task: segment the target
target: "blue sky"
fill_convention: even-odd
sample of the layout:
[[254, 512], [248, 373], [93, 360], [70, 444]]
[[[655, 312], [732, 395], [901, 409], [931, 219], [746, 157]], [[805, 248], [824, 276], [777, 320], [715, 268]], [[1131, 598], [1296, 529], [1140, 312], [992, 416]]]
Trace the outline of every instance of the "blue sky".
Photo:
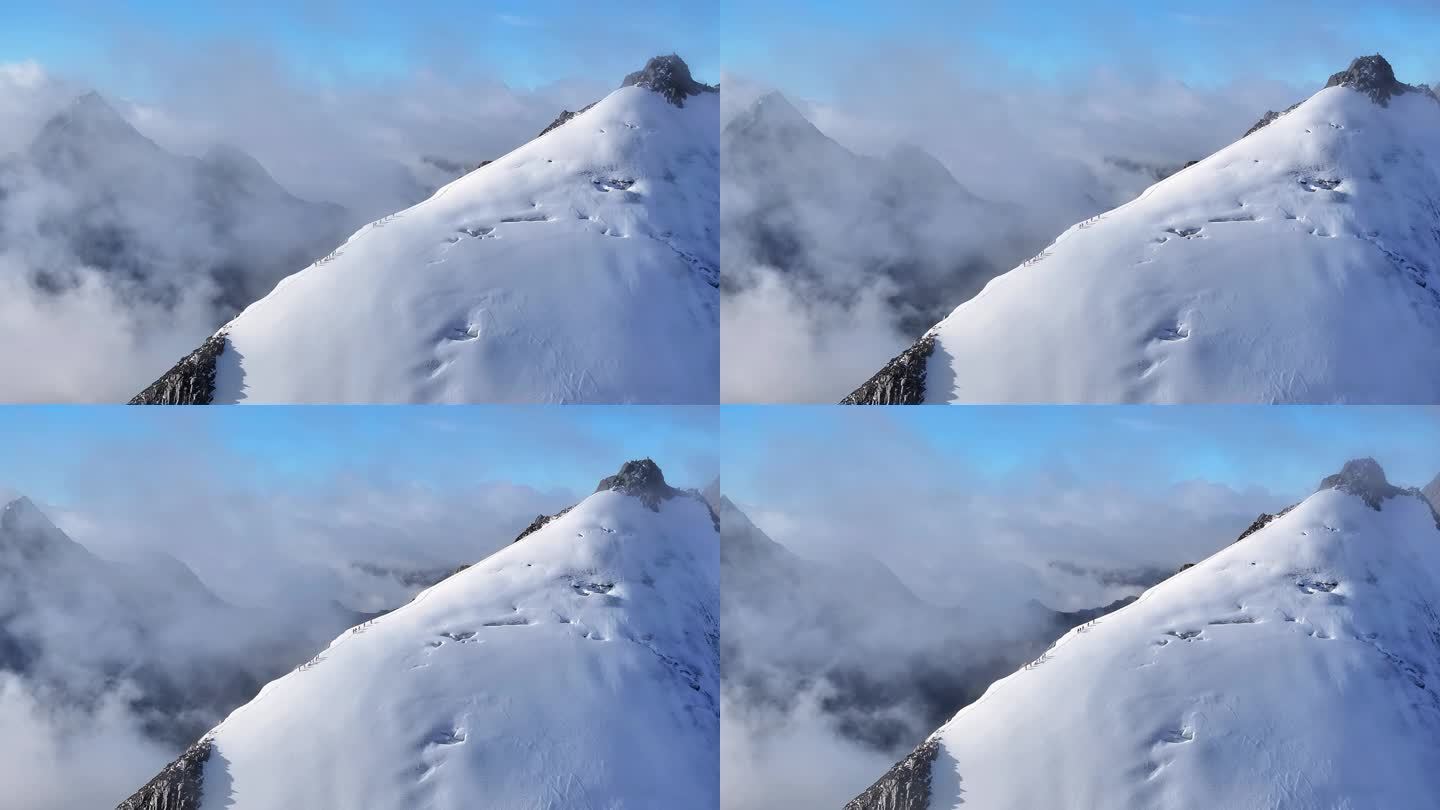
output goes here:
[[[802, 453], [813, 453], [813, 476], [844, 476], [848, 487], [857, 478], [913, 478], [916, 469], [954, 478], [1021, 479], [1062, 473], [1140, 490], [1152, 490], [1191, 480], [1215, 482], [1240, 490], [1257, 487], [1293, 499], [1313, 491], [1317, 481], [1353, 456], [1374, 455], [1397, 484], [1422, 486], [1440, 472], [1440, 409], [1354, 406], [1056, 406], [870, 409], [796, 406], [792, 407], [728, 407], [722, 415], [723, 488], [740, 502], [766, 500], [755, 490], [767, 467]], [[887, 465], [908, 468], [904, 476], [887, 473]]]
[[12, 406], [0, 410], [0, 487], [24, 493], [40, 501], [67, 505], [76, 484], [92, 485], [97, 469], [113, 471], [114, 487], [124, 489], [126, 469], [146, 468], [149, 478], [168, 464], [178, 470], [199, 468], [222, 479], [231, 477], [244, 484], [260, 481], [285, 487], [301, 487], [346, 476], [444, 488], [499, 481], [522, 483], [543, 491], [568, 490], [584, 494], [628, 458], [653, 456], [676, 486], [704, 486], [719, 468], [714, 444], [718, 417], [713, 408], [624, 406], [287, 407], [159, 408]]
[[[1001, 66], [1058, 82], [1098, 67], [1161, 73], [1201, 86], [1260, 76], [1314, 88], [1354, 56], [1379, 51], [1392, 61], [1402, 81], [1440, 81], [1440, 57], [1432, 44], [1440, 39], [1440, 5], [1430, 0], [1374, 0], [1360, 4], [1342, 0], [1209, 0], [1202, 4], [1155, 3], [1142, 0], [1090, 0], [1084, 3], [914, 0], [903, 3], [876, 4], [862, 0], [796, 0], [779, 4], [757, 0], [727, 0], [719, 25], [726, 68], [812, 96], [827, 97], [832, 81], [843, 81], [846, 63], [864, 61], [879, 69], [931, 57], [962, 72], [973, 65]], [[987, 72], [977, 82], [1002, 81], [999, 74]]]
[[629, 0], [621, 4], [558, 0], [544, 3], [446, 0], [395, 2], [328, 0], [265, 0], [205, 2], [178, 0], [129, 0], [125, 2], [58, 0], [43, 3], [0, 0], [0, 62], [33, 59], [55, 71], [92, 80], [112, 78], [135, 61], [235, 47], [267, 52], [301, 76], [321, 82], [357, 76], [391, 77], [422, 68], [483, 71], [521, 89], [581, 77], [612, 84], [656, 52], [675, 50], [685, 56], [701, 79], [719, 75], [716, 15], [711, 4]]

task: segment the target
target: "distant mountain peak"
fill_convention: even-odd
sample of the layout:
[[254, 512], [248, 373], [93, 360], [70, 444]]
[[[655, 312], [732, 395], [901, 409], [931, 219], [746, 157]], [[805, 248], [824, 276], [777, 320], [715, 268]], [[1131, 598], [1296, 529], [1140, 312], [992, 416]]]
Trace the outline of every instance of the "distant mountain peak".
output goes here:
[[36, 505], [27, 496], [21, 496], [6, 504], [0, 511], [0, 528], [9, 528], [15, 525], [20, 521], [38, 519], [48, 521]]
[[29, 155], [40, 165], [48, 169], [81, 170], [117, 150], [122, 154], [162, 154], [163, 150], [139, 131], [127, 120], [99, 93], [92, 91], [79, 97], [47, 121], [29, 145]]
[[129, 122], [102, 95], [95, 91], [90, 91], [78, 97], [51, 119], [46, 126], [46, 130], [56, 127], [82, 126], [89, 130], [101, 129], [135, 131]]
[[1389, 100], [1394, 96], [1410, 92], [1424, 92], [1433, 96], [1428, 88], [1413, 86], [1398, 81], [1390, 64], [1382, 55], [1376, 54], [1355, 58], [1346, 70], [1333, 74], [1324, 87], [1348, 87], [1365, 93], [1382, 106], [1388, 106]]
[[1381, 501], [1410, 491], [1390, 484], [1383, 469], [1373, 458], [1366, 457], [1347, 461], [1339, 472], [1326, 477], [1321, 482], [1317, 490], [1335, 489], [1359, 496], [1371, 507], [1379, 511]]
[[628, 74], [622, 82], [622, 87], [634, 86], [652, 90], [659, 93], [677, 107], [683, 107], [686, 98], [705, 93], [719, 93], [717, 87], [695, 81], [686, 62], [677, 54], [652, 57], [641, 70]]
[[738, 115], [724, 126], [727, 137], [742, 136], [779, 141], [783, 144], [772, 148], [793, 150], [810, 148], [809, 144], [829, 139], [780, 91], [769, 91], [752, 102]]
[[11, 501], [0, 509], [0, 550], [8, 548], [18, 550], [23, 557], [30, 558], [50, 555], [60, 548], [75, 545], [28, 497], [22, 496]]

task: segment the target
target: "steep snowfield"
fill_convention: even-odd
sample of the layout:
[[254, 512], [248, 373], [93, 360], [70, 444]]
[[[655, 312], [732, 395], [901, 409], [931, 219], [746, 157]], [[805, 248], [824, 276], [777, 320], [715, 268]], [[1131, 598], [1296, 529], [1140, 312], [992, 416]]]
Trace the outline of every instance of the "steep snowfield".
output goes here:
[[604, 402], [707, 403], [718, 398], [718, 92], [703, 92], [673, 103], [658, 91], [631, 85], [616, 91], [573, 119], [509, 154], [442, 188], [429, 200], [365, 226], [327, 257], [287, 279], [220, 330], [225, 346], [215, 366], [213, 402]]
[[1381, 103], [1368, 93], [1363, 77], [1326, 89], [1249, 136], [1146, 190], [1137, 200], [1072, 227], [1039, 255], [994, 280], [932, 329], [916, 348], [929, 355], [922, 372], [914, 356], [881, 374], [854, 397], [861, 402], [912, 401], [886, 398], [885, 391], [906, 388], [877, 378], [920, 377], [924, 402], [1440, 402], [1440, 375], [1429, 371], [1440, 346], [1440, 101], [1412, 88]]
[[[719, 569], [716, 519], [698, 494], [639, 484], [634, 461], [596, 493], [489, 558], [421, 593], [411, 604], [342, 634], [312, 661], [265, 687], [253, 701], [235, 712], [187, 755], [204, 769], [199, 807], [268, 810], [284, 807], [403, 808], [713, 808], [718, 806]], [[128, 807], [148, 807], [145, 790]]]
[[[1429, 806], [1440, 787], [1435, 758], [1440, 755], [1440, 533], [1436, 515], [1416, 490], [1397, 491], [1366, 470], [1374, 461], [1358, 461], [1313, 496], [1216, 555], [1148, 591], [1135, 604], [1068, 632], [1035, 662], [1001, 681], [936, 732], [910, 761], [929, 769], [929, 801], [901, 807], [1083, 808], [1356, 808]], [[878, 808], [873, 794], [851, 803], [854, 808]]]

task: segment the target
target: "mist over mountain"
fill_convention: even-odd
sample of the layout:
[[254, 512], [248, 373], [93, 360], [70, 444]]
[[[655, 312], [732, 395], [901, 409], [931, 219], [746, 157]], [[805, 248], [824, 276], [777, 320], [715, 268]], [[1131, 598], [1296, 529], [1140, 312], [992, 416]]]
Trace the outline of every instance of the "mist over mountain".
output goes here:
[[360, 224], [423, 199], [474, 163], [499, 156], [531, 136], [563, 106], [598, 91], [592, 82], [563, 82], [527, 93], [514, 92], [492, 79], [462, 70], [447, 79], [423, 74], [375, 87], [362, 82], [320, 89], [256, 54], [241, 56], [223, 49], [202, 55], [148, 54], [145, 68], [154, 70], [145, 100], [92, 92], [88, 81], [55, 73], [34, 62], [0, 64], [0, 109], [7, 123], [0, 149], [0, 346], [0, 398], [12, 401], [125, 401], [245, 306], [271, 291], [276, 282], [330, 251]]
[[[1047, 589], [1013, 569], [992, 586], [1009, 594], [1004, 600], [974, 590], [979, 573], [956, 569], [950, 575], [954, 594], [972, 594], [966, 600], [944, 606], [920, 598], [890, 569], [873, 557], [802, 558], [774, 541], [727, 498], [720, 499], [722, 535], [724, 703], [726, 735], [722, 749], [722, 772], [726, 773], [725, 808], [743, 810], [830, 797], [837, 805], [866, 785], [859, 772], [881, 773], [886, 763], [920, 742], [935, 725], [978, 698], [993, 681], [1040, 655], [1056, 636], [1130, 603], [1147, 588], [1172, 575], [1181, 566], [1113, 568], [1052, 561], [1056, 579]], [[1069, 586], [1071, 598], [1096, 600], [1064, 611], [1043, 604]]]
[[1026, 807], [1078, 802], [1091, 806], [1256, 806], [1276, 802], [1299, 808], [1422, 804], [1435, 789], [1433, 727], [1440, 704], [1431, 692], [1436, 654], [1434, 594], [1439, 516], [1418, 489], [1395, 486], [1372, 458], [1350, 460], [1301, 503], [1262, 517], [1233, 544], [1150, 589], [1136, 602], [1073, 629], [1026, 666], [997, 682], [845, 806], [849, 810], [873, 810], [977, 802], [996, 807]]
[[1430, 89], [1401, 83], [1383, 56], [1358, 57], [1310, 98], [1281, 112], [1269, 111], [1237, 141], [1149, 188], [1132, 202], [1077, 223], [1029, 260], [992, 281], [844, 399], [854, 404], [914, 404], [920, 402], [1433, 402], [1440, 398], [1440, 382], [1432, 375], [1410, 373], [1440, 348], [1440, 294], [1435, 291], [1440, 236], [1432, 226], [1440, 195], [1434, 133], [1440, 130], [1440, 101]]
[[78, 511], [57, 511], [7, 493], [0, 524], [0, 781], [12, 787], [11, 799], [36, 810], [113, 805], [269, 681], [309, 659], [319, 647], [345, 629], [408, 602], [415, 593], [507, 543], [536, 510], [552, 510], [572, 496], [496, 486], [449, 497], [373, 487], [363, 496], [311, 492], [301, 498], [206, 485], [204, 472], [193, 472], [186, 487], [172, 479], [152, 493], [141, 484], [122, 495], [89, 492]]
[[[1020, 211], [974, 196], [926, 151], [904, 144], [877, 158], [853, 153], [817, 129], [780, 92], [769, 92], [726, 123], [722, 135], [723, 204], [721, 226], [724, 237], [727, 334], [723, 373], [728, 399], [772, 400], [793, 398], [795, 391], [765, 391], [754, 368], [775, 346], [768, 333], [747, 322], [751, 305], [773, 307], [779, 295], [813, 312], [831, 309], [846, 313], [876, 305], [894, 314], [884, 328], [900, 335], [918, 333], [939, 311], [936, 302], [968, 298], [1003, 268], [1019, 260], [1030, 246], [1018, 227]], [[796, 357], [797, 382], [820, 373]], [[861, 362], [866, 354], [846, 352], [845, 363]], [[772, 309], [766, 313], [780, 319], [786, 314]]]
[[290, 806], [469, 808], [479, 795], [496, 810], [533, 808], [537, 799], [555, 806], [717, 807], [720, 661], [718, 519], [698, 491], [673, 488], [653, 460], [628, 461], [584, 500], [549, 517], [504, 548], [424, 591], [403, 607], [356, 625], [221, 722], [119, 807], [199, 807], [220, 798], [243, 810]]
[[653, 57], [606, 97], [544, 131], [541, 136], [440, 189], [426, 201], [376, 220], [227, 323], [133, 398], [133, 404], [364, 403], [706, 403], [717, 399], [719, 303], [717, 88], [695, 80], [679, 55]]

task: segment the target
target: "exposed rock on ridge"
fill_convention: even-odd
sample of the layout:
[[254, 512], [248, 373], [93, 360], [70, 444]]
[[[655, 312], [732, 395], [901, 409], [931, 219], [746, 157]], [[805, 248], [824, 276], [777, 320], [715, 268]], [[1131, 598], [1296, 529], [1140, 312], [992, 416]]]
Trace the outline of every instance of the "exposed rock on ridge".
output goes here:
[[212, 752], [212, 744], [209, 738], [203, 738], [188, 749], [178, 758], [163, 769], [160, 773], [133, 795], [117, 806], [116, 810], [200, 810], [203, 790], [204, 767]]
[[1333, 74], [1326, 83], [1327, 88], [1336, 86], [1352, 88], [1365, 93], [1374, 101], [1382, 106], [1387, 106], [1392, 97], [1409, 92], [1420, 92], [1434, 97], [1434, 93], [1427, 87], [1410, 85], [1397, 81], [1391, 65], [1379, 54], [1369, 56], [1356, 58], [1346, 70]]
[[226, 340], [223, 332], [210, 337], [198, 348], [181, 360], [167, 372], [129, 401], [129, 405], [206, 405], [212, 402], [214, 394], [217, 362], [225, 347]]
[[[1379, 54], [1355, 58], [1346, 70], [1333, 74], [1324, 87], [1347, 87], [1364, 93], [1382, 107], [1387, 107], [1392, 97], [1410, 92], [1418, 92], [1437, 99], [1435, 91], [1424, 85], [1409, 85], [1398, 81], [1395, 77], [1392, 66]], [[1267, 111], [1261, 119], [1246, 132], [1244, 136], [1249, 136], [1302, 105], [1303, 100], [1282, 111]]]
[[1359, 496], [1372, 508], [1379, 511], [1384, 500], [1403, 494], [1419, 494], [1417, 490], [1406, 490], [1389, 483], [1383, 470], [1375, 460], [1369, 457], [1347, 461], [1339, 472], [1326, 477], [1319, 484], [1316, 492], [1328, 489], [1335, 489]]
[[[602, 479], [596, 487], [595, 492], [616, 491], [636, 497], [649, 509], [658, 512], [662, 502], [675, 497], [689, 497], [700, 501], [709, 511], [717, 531], [719, 530], [719, 518], [714, 507], [699, 490], [673, 488], [666, 483], [662, 471], [652, 459], [646, 459], [626, 461], [617, 473]], [[569, 512], [575, 506], [570, 506], [550, 516], [539, 515], [511, 542], [518, 542]]]
[[677, 107], [683, 107], [685, 98], [706, 93], [719, 93], [718, 87], [701, 83], [693, 79], [688, 65], [677, 54], [672, 54], [665, 56], [658, 56], [650, 59], [642, 70], [627, 75], [622, 83], [622, 87], [636, 86], [658, 92]]
[[844, 810], [928, 810], [930, 799], [931, 773], [933, 764], [938, 754], [938, 742], [930, 738], [924, 742], [865, 791], [844, 806]]
[[855, 405], [915, 405], [924, 403], [927, 366], [928, 360], [935, 348], [935, 338], [927, 334], [892, 360], [866, 382], [842, 400], [840, 404]]

